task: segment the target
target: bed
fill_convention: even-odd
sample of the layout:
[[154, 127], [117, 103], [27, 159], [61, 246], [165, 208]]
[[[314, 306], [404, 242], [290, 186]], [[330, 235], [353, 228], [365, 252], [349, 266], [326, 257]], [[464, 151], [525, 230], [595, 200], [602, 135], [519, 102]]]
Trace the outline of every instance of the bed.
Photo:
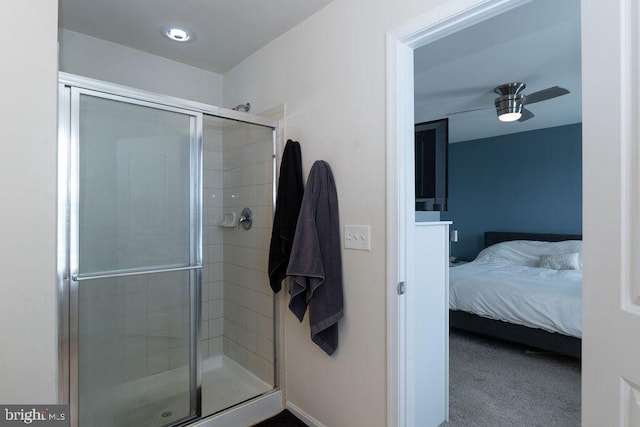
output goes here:
[[484, 249], [474, 261], [450, 269], [450, 327], [482, 334], [526, 345], [538, 349], [580, 358], [581, 353], [582, 257], [582, 235], [499, 232], [486, 232], [484, 238]]

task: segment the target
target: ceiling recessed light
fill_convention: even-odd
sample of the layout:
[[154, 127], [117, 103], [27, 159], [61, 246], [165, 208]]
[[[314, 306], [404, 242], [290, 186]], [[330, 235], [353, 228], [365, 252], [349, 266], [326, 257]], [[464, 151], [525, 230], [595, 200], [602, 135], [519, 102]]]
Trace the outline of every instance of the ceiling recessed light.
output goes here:
[[182, 42], [186, 42], [192, 39], [193, 35], [192, 31], [187, 29], [174, 26], [168, 26], [163, 29], [163, 34], [168, 38], [175, 41]]

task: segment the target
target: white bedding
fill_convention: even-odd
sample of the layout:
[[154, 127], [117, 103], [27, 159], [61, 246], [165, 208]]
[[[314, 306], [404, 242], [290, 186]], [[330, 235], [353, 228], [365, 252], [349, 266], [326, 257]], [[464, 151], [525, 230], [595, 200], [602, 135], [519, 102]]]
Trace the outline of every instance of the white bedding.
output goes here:
[[450, 309], [465, 311], [485, 317], [581, 338], [582, 316], [581, 305], [582, 297], [582, 270], [554, 270], [546, 268], [539, 268], [528, 265], [515, 265], [485, 256], [481, 253], [476, 261], [455, 267], [450, 269]]

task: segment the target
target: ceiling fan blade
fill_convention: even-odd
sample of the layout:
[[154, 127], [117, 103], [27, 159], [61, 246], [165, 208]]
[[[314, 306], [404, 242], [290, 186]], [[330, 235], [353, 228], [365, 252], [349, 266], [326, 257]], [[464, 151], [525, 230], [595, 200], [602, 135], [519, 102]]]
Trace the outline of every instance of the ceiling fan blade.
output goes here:
[[521, 118], [517, 120], [520, 122], [522, 122], [530, 119], [534, 117], [535, 116], [530, 110], [523, 108], [521, 112], [522, 114]]
[[485, 107], [481, 108], [478, 108], [466, 110], [458, 111], [457, 112], [447, 113], [446, 116], [456, 115], [459, 114], [471, 112], [476, 111], [491, 109], [495, 109], [495, 107]]
[[525, 105], [543, 101], [571, 93], [566, 89], [558, 86], [554, 86], [549, 88], [538, 91], [525, 96], [523, 101], [523, 105]]

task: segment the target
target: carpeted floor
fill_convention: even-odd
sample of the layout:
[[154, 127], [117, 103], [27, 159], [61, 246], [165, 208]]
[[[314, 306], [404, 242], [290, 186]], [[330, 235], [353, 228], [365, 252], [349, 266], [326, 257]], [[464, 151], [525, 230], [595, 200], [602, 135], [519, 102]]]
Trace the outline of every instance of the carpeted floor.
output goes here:
[[253, 427], [309, 427], [300, 420], [288, 410], [286, 409], [281, 412], [273, 417], [272, 417], [257, 424]]
[[453, 330], [450, 335], [450, 420], [447, 427], [479, 427], [526, 426], [563, 427], [580, 426], [580, 404], [581, 368], [579, 360], [553, 354], [528, 352], [525, 347]]

